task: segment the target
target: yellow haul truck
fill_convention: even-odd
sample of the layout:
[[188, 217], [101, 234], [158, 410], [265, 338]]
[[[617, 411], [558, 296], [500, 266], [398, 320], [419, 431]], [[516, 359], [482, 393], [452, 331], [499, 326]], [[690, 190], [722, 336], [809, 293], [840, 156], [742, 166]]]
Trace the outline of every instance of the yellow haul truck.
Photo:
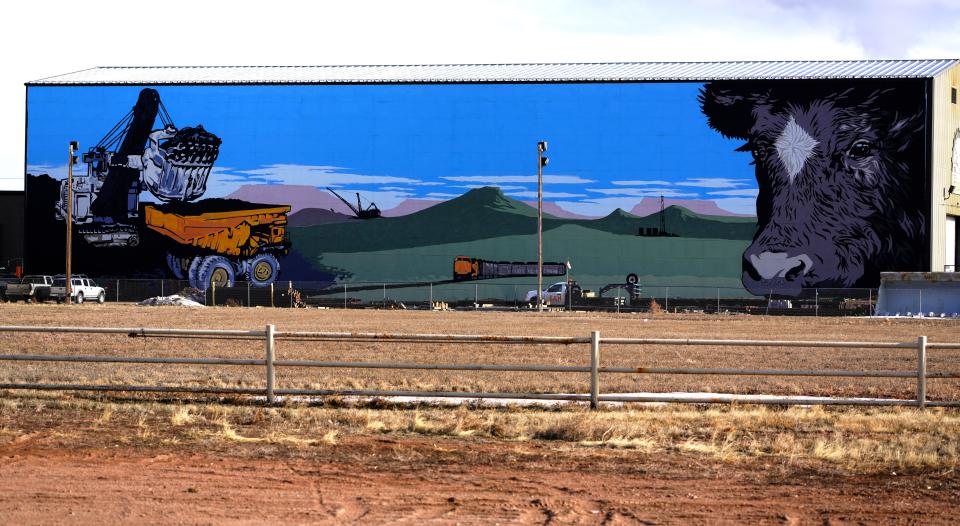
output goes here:
[[274, 281], [279, 271], [278, 256], [285, 256], [288, 251], [285, 235], [289, 206], [257, 205], [235, 200], [211, 200], [196, 204], [204, 206], [196, 211], [182, 205], [166, 211], [160, 206], [144, 206], [145, 226], [177, 242], [180, 246], [168, 252], [167, 263], [172, 273], [179, 279], [189, 279], [192, 285], [205, 290], [213, 282], [218, 286], [231, 286], [240, 276], [256, 286], [266, 286]]

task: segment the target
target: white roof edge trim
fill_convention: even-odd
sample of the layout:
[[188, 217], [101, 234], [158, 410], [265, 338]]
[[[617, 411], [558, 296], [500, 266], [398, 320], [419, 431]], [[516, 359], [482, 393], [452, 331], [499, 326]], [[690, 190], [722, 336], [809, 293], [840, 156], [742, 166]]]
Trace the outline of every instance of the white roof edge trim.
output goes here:
[[61, 85], [237, 84], [315, 84], [338, 83], [506, 83], [686, 81], [745, 80], [931, 78], [959, 64], [959, 59], [931, 59], [925, 60], [776, 61], [559, 63], [493, 64], [275, 66], [199, 66], [95, 67], [27, 82], [26, 86]]

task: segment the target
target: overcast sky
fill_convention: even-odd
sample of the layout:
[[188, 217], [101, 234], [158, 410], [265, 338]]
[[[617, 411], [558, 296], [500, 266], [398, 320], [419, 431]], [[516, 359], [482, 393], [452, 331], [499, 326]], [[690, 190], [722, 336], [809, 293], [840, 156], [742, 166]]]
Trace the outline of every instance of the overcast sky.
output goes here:
[[618, 0], [436, 1], [375, 1], [323, 2], [170, 0], [154, 2], [86, 0], [82, 2], [7, 2], [0, 25], [4, 72], [0, 93], [0, 111], [4, 124], [0, 129], [0, 189], [22, 189], [23, 167], [24, 82], [95, 66], [400, 64], [437, 63], [855, 59], [884, 58], [960, 58], [960, 6], [954, 2], [931, 0], [900, 1], [706, 0], [655, 2]]

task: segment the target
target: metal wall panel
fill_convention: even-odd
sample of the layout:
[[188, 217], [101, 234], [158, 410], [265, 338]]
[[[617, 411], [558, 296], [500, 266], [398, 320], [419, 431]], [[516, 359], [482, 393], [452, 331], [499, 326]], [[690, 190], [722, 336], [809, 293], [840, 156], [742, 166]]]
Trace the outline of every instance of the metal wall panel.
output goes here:
[[119, 84], [131, 85], [150, 84], [269, 84], [380, 83], [567, 82], [703, 81], [716, 80], [773, 79], [931, 78], [958, 63], [955, 59], [931, 60], [781, 61], [697, 62], [631, 62], [609, 63], [396, 65], [304, 66], [186, 67], [98, 67], [32, 81], [29, 85]]
[[931, 93], [933, 122], [932, 133], [931, 155], [930, 250], [930, 271], [943, 271], [946, 263], [946, 218], [948, 214], [956, 215], [957, 211], [951, 204], [957, 201], [960, 189], [955, 189], [953, 195], [948, 193], [952, 178], [955, 137], [960, 129], [960, 100], [952, 103], [951, 88], [960, 88], [960, 66], [955, 66], [934, 77]]

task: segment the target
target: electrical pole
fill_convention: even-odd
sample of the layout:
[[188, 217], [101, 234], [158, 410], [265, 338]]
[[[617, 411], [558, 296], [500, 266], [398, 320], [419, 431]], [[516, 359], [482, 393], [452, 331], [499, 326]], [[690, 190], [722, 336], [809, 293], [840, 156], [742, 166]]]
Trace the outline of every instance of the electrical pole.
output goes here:
[[65, 264], [66, 268], [65, 277], [65, 303], [69, 306], [72, 302], [72, 230], [73, 224], [72, 220], [73, 212], [73, 166], [77, 159], [74, 154], [78, 150], [79, 146], [76, 141], [70, 141], [68, 149], [68, 162], [67, 195], [66, 224], [66, 242], [65, 247], [66, 259]]
[[537, 190], [538, 195], [537, 218], [538, 251], [537, 262], [537, 304], [538, 312], [543, 312], [543, 306], [542, 266], [543, 262], [542, 257], [542, 207], [543, 203], [542, 178], [543, 167], [547, 165], [549, 159], [542, 154], [547, 150], [547, 141], [540, 141], [538, 144], [538, 167]]

